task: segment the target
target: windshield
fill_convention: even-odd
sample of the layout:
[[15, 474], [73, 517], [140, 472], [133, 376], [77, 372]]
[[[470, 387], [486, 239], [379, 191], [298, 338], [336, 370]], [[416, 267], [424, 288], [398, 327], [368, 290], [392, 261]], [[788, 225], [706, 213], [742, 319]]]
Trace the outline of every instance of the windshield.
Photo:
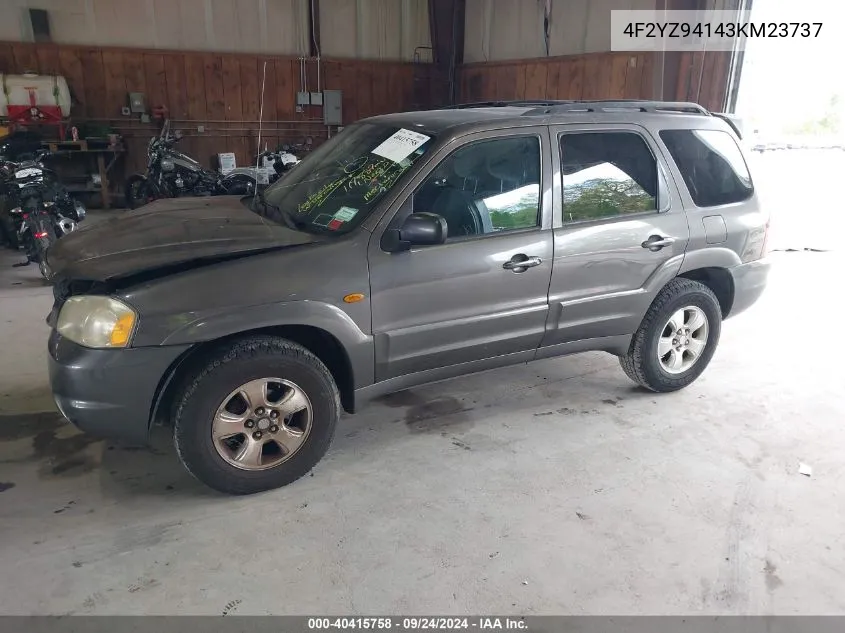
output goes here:
[[432, 136], [406, 129], [372, 123], [361, 123], [347, 128], [334, 138], [323, 144], [263, 194], [264, 202], [271, 207], [266, 214], [270, 219], [276, 219], [275, 215], [281, 215], [284, 222], [306, 232], [325, 234], [342, 234], [351, 230], [365, 219], [383, 196], [433, 144]]

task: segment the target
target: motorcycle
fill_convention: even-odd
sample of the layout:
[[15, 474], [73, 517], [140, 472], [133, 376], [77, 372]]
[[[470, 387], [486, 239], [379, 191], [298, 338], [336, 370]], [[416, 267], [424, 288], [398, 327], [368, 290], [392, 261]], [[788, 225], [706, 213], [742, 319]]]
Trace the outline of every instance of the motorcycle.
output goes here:
[[284, 175], [299, 163], [303, 154], [311, 151], [313, 142], [312, 137], [307, 137], [303, 143], [279, 145], [276, 150], [266, 150], [257, 156], [257, 164], [262, 166], [267, 173], [266, 179], [262, 178], [261, 169], [257, 173], [255, 167], [236, 168], [229, 173], [230, 176], [239, 174], [250, 176], [255, 176], [259, 188], [272, 184]]
[[2, 218], [3, 228], [10, 246], [15, 249], [24, 248], [28, 260], [15, 266], [25, 266], [33, 262], [38, 264], [42, 276], [49, 280], [50, 276], [45, 255], [48, 248], [60, 238], [76, 229], [78, 223], [87, 215], [83, 203], [71, 198], [52, 170], [45, 168], [42, 161], [47, 152], [39, 152], [36, 159], [19, 163], [5, 162], [0, 165], [0, 185], [6, 198], [7, 212]]
[[271, 176], [271, 182], [273, 182], [295, 167], [301, 160], [297, 155], [292, 152], [294, 148], [289, 145], [284, 145], [272, 155], [273, 160], [274, 176]]
[[175, 149], [175, 144], [182, 138], [180, 132], [171, 133], [169, 119], [162, 126], [160, 134], [150, 139], [147, 150], [147, 173], [138, 173], [131, 176], [125, 185], [126, 208], [134, 209], [160, 198], [172, 198], [182, 196], [221, 195], [252, 195], [257, 185], [257, 174], [255, 168], [236, 170], [224, 176], [216, 172], [203, 168], [199, 162]]
[[[289, 145], [283, 145], [274, 150], [266, 150], [257, 156], [257, 161], [267, 172], [266, 181], [262, 182], [261, 174], [256, 175], [259, 186], [272, 184], [298, 164], [301, 160], [292, 152], [293, 148]], [[255, 172], [255, 168], [251, 167], [247, 168], [236, 168], [229, 174], [250, 174]]]

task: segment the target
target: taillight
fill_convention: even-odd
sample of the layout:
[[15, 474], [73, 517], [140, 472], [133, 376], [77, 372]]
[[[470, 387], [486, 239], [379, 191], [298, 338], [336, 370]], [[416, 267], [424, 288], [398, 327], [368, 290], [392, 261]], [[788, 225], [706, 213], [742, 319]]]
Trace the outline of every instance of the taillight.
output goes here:
[[48, 234], [47, 232], [36, 232], [35, 234], [35, 238], [38, 239], [45, 238], [49, 235]]

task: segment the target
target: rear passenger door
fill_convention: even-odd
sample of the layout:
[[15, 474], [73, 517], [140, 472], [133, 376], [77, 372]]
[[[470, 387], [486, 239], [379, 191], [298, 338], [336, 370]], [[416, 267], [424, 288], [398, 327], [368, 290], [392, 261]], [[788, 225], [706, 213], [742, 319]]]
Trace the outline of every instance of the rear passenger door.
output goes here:
[[[571, 126], [552, 126], [554, 176], [554, 260], [549, 296], [550, 308], [545, 336], [538, 357], [555, 355], [578, 341], [631, 334], [635, 331], [654, 296], [679, 270], [689, 237], [688, 223], [676, 188], [665, 166], [665, 159], [655, 141], [645, 129], [635, 125]], [[608, 349], [614, 344], [613, 338], [605, 338]], [[594, 340], [588, 347], [597, 347]]]

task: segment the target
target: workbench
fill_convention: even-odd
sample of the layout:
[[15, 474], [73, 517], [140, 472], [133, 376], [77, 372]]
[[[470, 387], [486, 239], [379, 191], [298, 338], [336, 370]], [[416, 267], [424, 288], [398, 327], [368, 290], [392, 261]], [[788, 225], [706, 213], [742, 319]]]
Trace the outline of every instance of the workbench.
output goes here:
[[[72, 183], [73, 177], [64, 178], [59, 174], [62, 181], [69, 193], [93, 193], [97, 192], [101, 194], [103, 209], [111, 209], [111, 197], [109, 175], [112, 170], [126, 152], [126, 148], [121, 145], [110, 146], [101, 141], [94, 142], [90, 140], [55, 142], [44, 143], [50, 151], [50, 158], [65, 157], [69, 159], [81, 158], [85, 163], [86, 173], [86, 180], [84, 184]], [[90, 173], [95, 173], [99, 175], [100, 187], [90, 185]], [[92, 158], [96, 166], [96, 172], [89, 169]]]

